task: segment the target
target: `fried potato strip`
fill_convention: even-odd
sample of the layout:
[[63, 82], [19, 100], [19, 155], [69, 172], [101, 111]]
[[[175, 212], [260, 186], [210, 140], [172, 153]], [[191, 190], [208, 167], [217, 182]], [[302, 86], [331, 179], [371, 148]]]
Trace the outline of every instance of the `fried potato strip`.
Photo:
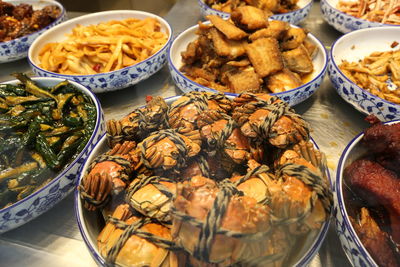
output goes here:
[[72, 75], [87, 75], [114, 71], [140, 62], [154, 54], [164, 46], [168, 39], [168, 35], [161, 31], [160, 22], [154, 18], [147, 18], [142, 20], [133, 18], [122, 20], [113, 20], [95, 25], [83, 26], [78, 24], [72, 31], [72, 33], [67, 35], [67, 39], [61, 42], [46, 44], [39, 53], [40, 67], [46, 70], [58, 73]]

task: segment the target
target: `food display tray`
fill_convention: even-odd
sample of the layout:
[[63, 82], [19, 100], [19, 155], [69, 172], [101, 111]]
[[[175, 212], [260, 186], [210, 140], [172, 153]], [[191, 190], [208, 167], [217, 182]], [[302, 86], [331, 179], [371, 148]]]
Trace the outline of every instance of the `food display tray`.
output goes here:
[[[79, 232], [74, 213], [74, 205], [72, 193], [48, 212], [21, 227], [0, 235], [0, 257], [2, 266], [84, 266], [88, 267], [96, 265], [85, 245]], [[353, 137], [369, 125], [364, 121], [365, 116], [356, 110], [338, 95], [326, 75], [320, 88], [310, 98], [293, 108], [311, 124], [313, 138], [326, 155], [331, 176], [335, 177], [338, 160], [344, 148]], [[144, 102], [147, 95], [170, 97], [181, 93], [172, 80], [167, 66], [164, 66], [161, 70], [149, 79], [128, 88], [114, 92], [97, 94], [102, 106], [106, 120], [113, 119], [119, 119]], [[332, 218], [328, 234], [318, 253], [308, 266], [314, 267], [324, 266], [351, 266], [342, 249], [335, 228], [335, 222]], [[175, 36], [187, 28], [195, 24], [202, 19], [196, 0], [178, 0], [164, 18], [169, 22], [173, 29]], [[342, 34], [325, 22], [320, 11], [319, 1], [315, 1], [307, 19], [301, 22], [299, 26], [307, 29], [320, 39], [327, 49]], [[12, 79], [9, 74], [16, 72], [31, 72], [27, 60], [23, 59], [15, 62], [0, 64], [0, 82]], [[68, 12], [68, 17], [72, 18], [85, 14], [80, 12]]]

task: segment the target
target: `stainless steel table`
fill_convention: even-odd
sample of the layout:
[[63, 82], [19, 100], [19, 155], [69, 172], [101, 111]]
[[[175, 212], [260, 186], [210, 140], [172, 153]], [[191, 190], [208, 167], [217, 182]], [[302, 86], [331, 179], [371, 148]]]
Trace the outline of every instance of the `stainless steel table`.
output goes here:
[[[0, 235], [0, 266], [96, 266], [92, 259], [82, 239], [74, 216], [73, 203], [73, 194], [71, 194], [45, 214], [18, 228]], [[363, 121], [364, 116], [340, 98], [330, 83], [329, 78], [326, 76], [324, 81], [316, 93], [309, 99], [295, 107], [296, 111], [301, 114], [311, 125], [313, 129], [312, 135], [322, 151], [326, 153], [332, 178], [335, 178], [336, 166], [340, 155], [346, 144], [352, 139], [354, 135], [366, 128], [368, 124]], [[143, 104], [146, 95], [158, 95], [165, 97], [181, 94], [171, 80], [167, 65], [162, 70], [145, 81], [126, 89], [98, 95], [105, 113], [106, 119], [119, 118], [125, 115], [136, 106]], [[327, 236], [318, 254], [309, 265], [311, 266], [350, 266], [337, 237], [332, 222]], [[196, 0], [180, 0], [172, 8], [166, 16], [166, 18], [174, 29], [174, 36], [201, 19]], [[327, 49], [341, 35], [324, 21], [320, 12], [318, 0], [316, 1], [309, 16], [300, 26], [307, 29], [323, 42]], [[26, 59], [19, 61], [0, 65], [0, 82], [11, 79], [10, 73], [20, 71], [30, 71]], [[70, 12], [69, 17], [81, 16], [83, 13]]]

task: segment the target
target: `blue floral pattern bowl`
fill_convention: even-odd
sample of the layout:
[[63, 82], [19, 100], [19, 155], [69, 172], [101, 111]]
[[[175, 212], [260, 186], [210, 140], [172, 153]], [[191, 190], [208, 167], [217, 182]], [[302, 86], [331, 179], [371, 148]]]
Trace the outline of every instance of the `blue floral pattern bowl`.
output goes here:
[[[180, 90], [184, 92], [195, 91], [219, 92], [217, 90], [204, 86], [193, 81], [186, 77], [180, 70], [182, 65], [181, 52], [185, 51], [188, 44], [197, 38], [196, 32], [199, 25], [196, 25], [189, 28], [177, 36], [170, 47], [168, 54], [168, 64], [170, 71], [173, 80]], [[314, 72], [312, 73], [309, 81], [299, 87], [283, 92], [270, 94], [277, 96], [288, 103], [291, 106], [298, 104], [309, 98], [320, 86], [326, 71], [328, 62], [327, 53], [324, 46], [316, 37], [309, 33], [307, 38], [318, 47], [318, 54], [313, 58]], [[233, 93], [224, 93], [227, 95], [236, 96], [239, 94]]]
[[[314, 0], [299, 0], [298, 3], [299, 9], [290, 12], [279, 14], [275, 14], [270, 17], [270, 19], [275, 20], [279, 20], [288, 22], [291, 24], [297, 25], [307, 17], [311, 9]], [[201, 13], [204, 19], [208, 15], [217, 15], [223, 18], [230, 18], [230, 13], [225, 12], [214, 9], [209, 6], [205, 4], [204, 0], [197, 0], [200, 8]]]
[[63, 6], [59, 3], [55, 1], [51, 0], [43, 0], [39, 1], [35, 0], [6, 0], [3, 2], [8, 2], [14, 5], [18, 5], [24, 3], [32, 5], [34, 10], [40, 9], [48, 5], [56, 5], [61, 9], [61, 13], [59, 17], [53, 22], [44, 28], [40, 30], [30, 34], [8, 41], [4, 42], [0, 42], [0, 63], [10, 62], [18, 60], [27, 57], [29, 48], [35, 39], [49, 29], [62, 22], [66, 19], [66, 12]]
[[[378, 266], [364, 246], [356, 233], [351, 223], [347, 212], [343, 194], [343, 171], [350, 163], [362, 156], [364, 151], [359, 144], [363, 137], [363, 133], [359, 133], [346, 147], [341, 156], [338, 164], [335, 184], [334, 197], [334, 206], [333, 215], [335, 218], [335, 226], [343, 249], [350, 262], [355, 266], [372, 267]], [[400, 121], [394, 121], [388, 122], [389, 124], [396, 123], [400, 123]]]
[[[74, 193], [75, 207], [75, 214], [80, 232], [85, 243], [92, 257], [99, 266], [106, 266], [105, 260], [98, 250], [97, 242], [97, 238], [103, 226], [99, 223], [104, 219], [100, 212], [91, 212], [84, 208], [83, 203], [78, 190], [76, 189]], [[299, 246], [298, 249], [296, 258], [297, 262], [292, 265], [298, 267], [307, 266], [317, 253], [325, 238], [329, 228], [330, 220], [329, 218], [322, 226], [319, 232], [317, 232], [311, 237], [307, 246]], [[107, 142], [107, 137], [104, 135], [96, 145], [86, 160], [81, 172], [78, 183], [83, 179], [83, 175], [95, 158], [109, 149]], [[172, 96], [174, 97], [165, 98], [166, 103], [170, 105], [181, 96]], [[327, 169], [326, 173], [332, 189], [332, 181], [328, 169]], [[316, 149], [320, 149], [312, 138], [310, 138]], [[229, 98], [233, 98], [233, 96], [228, 96]]]
[[[88, 89], [77, 83], [70, 81], [74, 86], [85, 93], [92, 100], [96, 107], [97, 112], [96, 125], [90, 139], [84, 148], [76, 158], [67, 166], [52, 180], [47, 184], [35, 192], [23, 199], [7, 207], [0, 210], [0, 234], [22, 225], [40, 215], [51, 208], [65, 197], [69, 193], [74, 189], [84, 163], [98, 141], [105, 132], [104, 116], [99, 102], [96, 96]], [[38, 77], [32, 79], [44, 86], [53, 86], [66, 79], [52, 78], [44, 78]], [[17, 79], [6, 83], [14, 84], [18, 83]]]
[[373, 28], [358, 30], [347, 34], [338, 39], [332, 46], [330, 53], [330, 57], [328, 67], [328, 73], [333, 84], [339, 95], [359, 111], [365, 114], [373, 114], [378, 117], [381, 121], [388, 121], [400, 118], [400, 105], [390, 102], [370, 93], [353, 83], [338, 67], [344, 59], [350, 62], [357, 61], [367, 56], [373, 52], [394, 50], [397, 48], [391, 48], [391, 44], [398, 39], [400, 32], [400, 27], [394, 26], [387, 26], [385, 27]]
[[[30, 66], [36, 75], [46, 77], [56, 77], [75, 81], [87, 87], [96, 93], [112, 91], [128, 87], [146, 79], [161, 69], [167, 61], [167, 51], [172, 41], [172, 30], [167, 21], [156, 15], [146, 12], [130, 10], [114, 10], [89, 14], [69, 20], [48, 31], [34, 42], [29, 50], [28, 58]], [[60, 41], [66, 38], [65, 34], [71, 32], [74, 27], [79, 24], [84, 26], [112, 20], [120, 20], [130, 18], [134, 18], [143, 19], [148, 17], [152, 17], [157, 19], [161, 24], [161, 30], [169, 36], [167, 42], [158, 52], [146, 59], [134, 65], [123, 68], [119, 70], [91, 75], [66, 75], [53, 72], [42, 69], [39, 65], [38, 55], [42, 47], [51, 40], [51, 42], [55, 42]]]
[[[360, 19], [353, 16], [347, 14], [337, 9], [336, 7], [339, 1], [340, 0], [321, 0], [320, 4], [321, 12], [325, 20], [337, 30], [343, 33], [347, 33], [355, 30], [367, 28], [387, 26], [395, 26], [392, 24], [387, 24]], [[399, 25], [395, 27], [399, 27]]]

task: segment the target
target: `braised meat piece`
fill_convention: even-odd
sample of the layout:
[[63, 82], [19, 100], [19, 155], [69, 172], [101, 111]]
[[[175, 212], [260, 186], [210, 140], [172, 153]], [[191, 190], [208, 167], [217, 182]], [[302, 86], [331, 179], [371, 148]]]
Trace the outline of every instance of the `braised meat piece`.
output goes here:
[[400, 173], [400, 123], [389, 125], [378, 123], [373, 125], [364, 132], [363, 143], [366, 148], [372, 153], [374, 153], [378, 162], [385, 167], [397, 173]]
[[216, 53], [220, 56], [231, 58], [233, 59], [243, 55], [246, 52], [242, 41], [238, 41], [232, 40], [227, 39], [221, 32], [214, 28], [212, 28], [211, 30], [210, 28], [210, 33], [213, 45]]
[[217, 15], [208, 15], [206, 18], [211, 21], [212, 24], [229, 39], [232, 40], [240, 40], [248, 36], [248, 34], [233, 24], [223, 19]]
[[14, 9], [14, 5], [10, 3], [6, 2], [4, 2], [0, 0], [0, 16], [11, 15], [12, 15]]
[[13, 9], [12, 15], [15, 19], [20, 20], [21, 20], [27, 17], [31, 17], [33, 12], [33, 10], [32, 6], [28, 4], [22, 4], [24, 3], [20, 4]]
[[344, 174], [346, 179], [353, 190], [372, 207], [376, 207], [383, 206], [389, 215], [392, 237], [395, 242], [400, 243], [400, 179], [395, 173], [382, 167], [379, 163], [366, 159], [361, 159], [355, 161], [345, 169]]
[[275, 38], [279, 41], [282, 39], [286, 31], [290, 29], [290, 24], [286, 22], [282, 21], [274, 20], [269, 22], [268, 27], [257, 31], [253, 33], [249, 36], [250, 41], [254, 41], [261, 38], [270, 37]]
[[268, 16], [263, 10], [256, 8], [252, 6], [241, 6], [243, 7], [239, 7], [233, 11], [231, 15], [231, 19], [235, 22], [236, 25], [238, 25], [246, 30], [256, 30], [262, 28], [266, 28], [268, 25]]
[[400, 265], [396, 260], [396, 256], [391, 246], [389, 238], [386, 232], [382, 231], [379, 226], [369, 213], [368, 209], [362, 208], [361, 210], [359, 223], [354, 219], [350, 217], [353, 225], [358, 235], [365, 247], [374, 259], [379, 266], [386, 267], [395, 267]]
[[267, 87], [271, 92], [276, 93], [282, 92], [285, 91], [301, 86], [302, 83], [301, 80], [297, 75], [286, 68], [283, 69], [283, 70], [273, 74], [266, 78], [267, 82]]
[[259, 92], [261, 83], [260, 78], [257, 74], [252, 67], [251, 68], [247, 68], [244, 70], [230, 74], [228, 74], [228, 81], [229, 87], [233, 89], [233, 92], [237, 93], [241, 93], [246, 91], [249, 92]]

